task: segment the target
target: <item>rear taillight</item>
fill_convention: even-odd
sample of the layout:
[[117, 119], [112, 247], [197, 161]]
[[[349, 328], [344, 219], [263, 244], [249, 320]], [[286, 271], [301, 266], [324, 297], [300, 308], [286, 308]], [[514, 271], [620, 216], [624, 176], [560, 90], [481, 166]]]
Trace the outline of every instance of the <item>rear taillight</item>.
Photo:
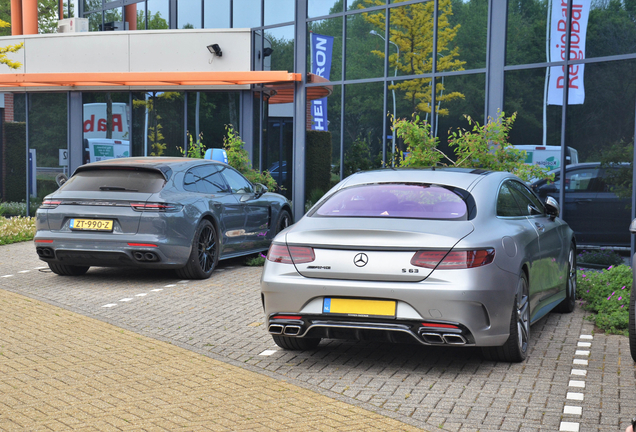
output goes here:
[[45, 209], [51, 209], [55, 208], [62, 203], [62, 201], [56, 200], [44, 200], [41, 205], [40, 208]]
[[136, 211], [164, 212], [175, 212], [180, 210], [182, 206], [177, 204], [165, 203], [131, 203], [130, 206]]
[[267, 259], [272, 262], [290, 264], [299, 264], [313, 262], [315, 258], [314, 250], [310, 247], [298, 246], [289, 246], [278, 244], [272, 244], [268, 252]]
[[489, 264], [494, 260], [495, 253], [495, 249], [483, 249], [481, 250], [455, 251], [448, 252], [446, 251], [418, 251], [411, 260], [411, 264], [418, 267], [444, 269], [463, 269], [479, 267]]

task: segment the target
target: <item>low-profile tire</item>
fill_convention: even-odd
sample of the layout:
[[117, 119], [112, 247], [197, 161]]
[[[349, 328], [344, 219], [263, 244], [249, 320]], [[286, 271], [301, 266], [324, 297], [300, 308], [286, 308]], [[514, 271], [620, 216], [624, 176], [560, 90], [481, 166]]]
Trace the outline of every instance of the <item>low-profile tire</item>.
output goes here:
[[632, 286], [631, 295], [629, 305], [629, 338], [630, 350], [632, 358], [636, 363], [636, 287], [633, 282]]
[[530, 330], [529, 299], [528, 294], [529, 292], [528, 281], [525, 273], [522, 273], [519, 279], [510, 325], [510, 335], [504, 346], [494, 347], [482, 347], [482, 353], [487, 359], [504, 362], [519, 362], [524, 361], [527, 357]]
[[208, 220], [202, 220], [196, 230], [194, 236], [190, 255], [185, 266], [175, 271], [180, 278], [187, 279], [208, 279], [218, 264], [219, 254], [219, 245], [217, 233], [212, 223]]
[[308, 350], [316, 348], [320, 342], [322, 338], [306, 338], [290, 337], [279, 335], [272, 335], [274, 342], [280, 347], [287, 350]]
[[293, 221], [290, 213], [286, 210], [281, 210], [277, 221], [275, 234], [276, 233], [277, 234], [285, 229], [289, 226], [293, 224]]
[[576, 261], [576, 250], [574, 245], [571, 245], [568, 257], [568, 273], [566, 285], [566, 297], [555, 309], [556, 312], [565, 313], [570, 313], [574, 311], [576, 303], [577, 274]]
[[88, 270], [90, 266], [77, 266], [60, 264], [48, 263], [49, 267], [53, 273], [63, 276], [77, 276], [84, 275]]

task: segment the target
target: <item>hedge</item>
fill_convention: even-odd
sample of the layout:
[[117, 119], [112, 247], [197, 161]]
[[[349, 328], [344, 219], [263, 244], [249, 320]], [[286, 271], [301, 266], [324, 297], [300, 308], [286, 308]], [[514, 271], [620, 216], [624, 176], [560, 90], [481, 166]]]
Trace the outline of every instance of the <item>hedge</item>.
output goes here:
[[5, 148], [4, 157], [6, 161], [4, 175], [5, 195], [3, 201], [17, 202], [24, 201], [26, 197], [26, 123], [22, 122], [5, 122], [4, 126]]
[[319, 190], [323, 193], [327, 192], [330, 188], [331, 174], [332, 146], [332, 140], [331, 133], [326, 131], [306, 131], [306, 162], [305, 195], [307, 199], [313, 190]]

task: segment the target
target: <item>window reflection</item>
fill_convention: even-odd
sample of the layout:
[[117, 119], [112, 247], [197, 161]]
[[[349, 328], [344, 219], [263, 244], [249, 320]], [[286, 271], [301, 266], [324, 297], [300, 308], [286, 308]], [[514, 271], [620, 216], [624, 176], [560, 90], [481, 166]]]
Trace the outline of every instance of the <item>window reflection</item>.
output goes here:
[[177, 4], [178, 8], [177, 13], [177, 27], [180, 29], [196, 29], [201, 28], [202, 19], [201, 10], [201, 1], [179, 1]]
[[105, 31], [118, 30], [127, 30], [127, 29], [123, 21], [123, 8], [115, 8], [113, 9], [109, 9], [104, 11], [104, 24], [101, 30]]
[[204, 28], [230, 28], [230, 0], [204, 0]]
[[147, 29], [169, 29], [169, 0], [148, 0], [147, 5]]
[[[274, 70], [293, 71], [294, 67], [294, 26], [283, 27], [265, 30], [265, 49], [263, 50], [264, 60], [264, 70]], [[272, 50], [267, 50], [268, 47]]]
[[135, 152], [139, 151], [141, 156], [183, 156], [180, 150], [184, 145], [184, 111], [183, 92], [148, 91], [133, 94], [133, 139], [142, 141], [141, 145], [135, 142], [133, 146]]
[[130, 145], [130, 131], [129, 127], [130, 117], [130, 110], [127, 92], [86, 92], [82, 93], [83, 105], [83, 163], [88, 163], [115, 158], [132, 156]]
[[308, 70], [311, 70], [311, 49], [310, 45], [311, 41], [311, 34], [323, 35], [333, 37], [333, 49], [331, 62], [330, 81], [342, 80], [342, 17], [327, 19], [308, 23], [308, 35], [307, 40], [308, 44], [307, 48], [308, 58]]
[[233, 0], [233, 28], [249, 28], [261, 26], [261, 0]]
[[102, 18], [103, 12], [99, 11], [101, 12], [97, 12], [86, 15], [86, 16], [89, 20], [89, 31], [100, 31], [102, 24]]
[[347, 17], [347, 24], [346, 65], [346, 79], [357, 79], [378, 77], [383, 76], [384, 70], [384, 40], [374, 29], [376, 23], [384, 22], [384, 13], [375, 12], [358, 14]]
[[84, 10], [87, 11], [91, 11], [95, 10], [103, 8], [102, 7], [102, 0], [84, 0]]
[[308, 0], [308, 17], [310, 18], [322, 16], [343, 12], [343, 0]]
[[[452, 6], [440, 1], [440, 6], [444, 3], [447, 13], [440, 14], [439, 21], [440, 32], [438, 46], [438, 60], [437, 67], [438, 71], [485, 68], [486, 62], [488, 15], [488, 2], [472, 0], [467, 2], [453, 2]], [[461, 66], [457, 62], [464, 62]]]
[[295, 0], [264, 0], [264, 25], [270, 25], [288, 22], [293, 22], [295, 18]]

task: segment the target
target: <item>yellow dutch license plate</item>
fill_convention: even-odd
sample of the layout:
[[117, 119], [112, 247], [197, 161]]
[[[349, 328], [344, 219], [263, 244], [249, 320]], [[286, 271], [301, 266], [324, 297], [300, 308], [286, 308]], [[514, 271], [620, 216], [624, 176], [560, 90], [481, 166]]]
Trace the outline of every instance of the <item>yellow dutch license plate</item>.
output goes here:
[[87, 219], [70, 219], [70, 228], [73, 230], [103, 231], [112, 231], [113, 227], [113, 220]]
[[337, 298], [324, 298], [323, 305], [323, 313], [338, 314], [342, 314], [352, 316], [370, 316], [395, 317], [396, 313], [396, 301], [372, 300]]

